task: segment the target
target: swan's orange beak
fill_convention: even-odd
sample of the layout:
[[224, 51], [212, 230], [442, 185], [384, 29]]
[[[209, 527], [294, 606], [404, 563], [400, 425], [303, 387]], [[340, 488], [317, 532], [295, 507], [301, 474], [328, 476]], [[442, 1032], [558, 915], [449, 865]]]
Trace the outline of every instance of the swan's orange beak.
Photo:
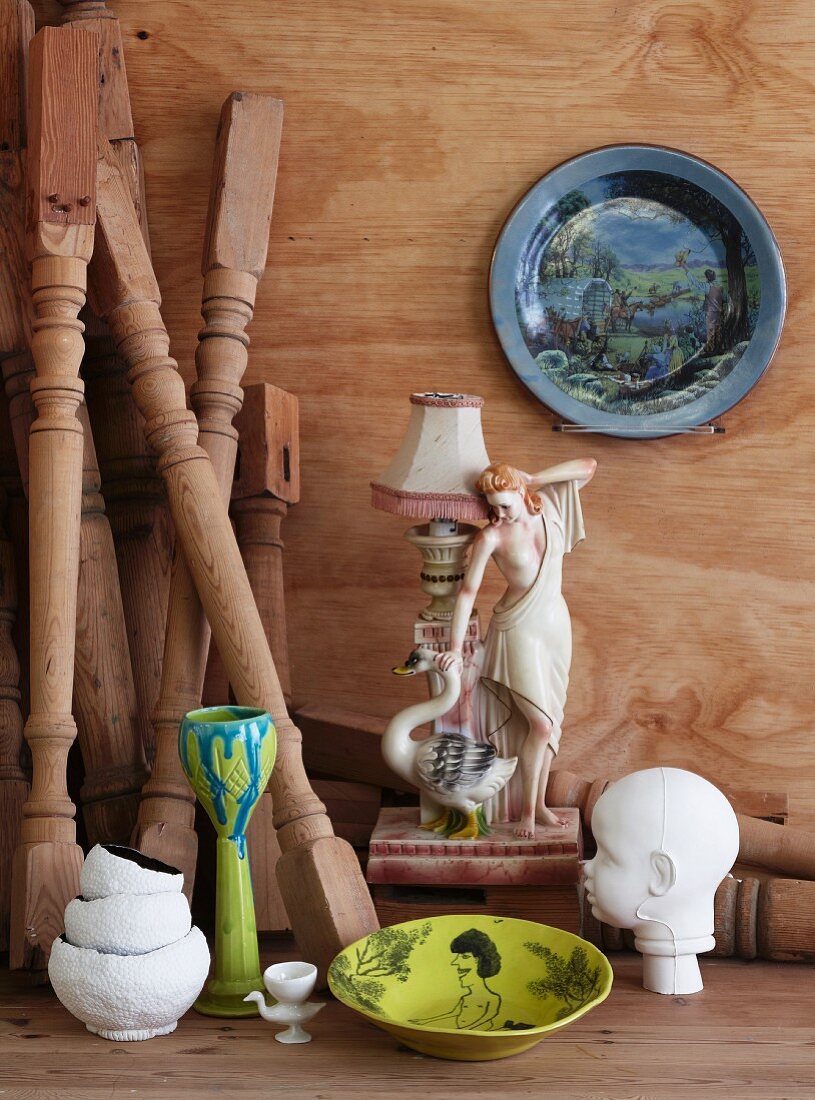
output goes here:
[[415, 674], [415, 669], [403, 665], [392, 668], [392, 673], [396, 675], [403, 676], [410, 676]]

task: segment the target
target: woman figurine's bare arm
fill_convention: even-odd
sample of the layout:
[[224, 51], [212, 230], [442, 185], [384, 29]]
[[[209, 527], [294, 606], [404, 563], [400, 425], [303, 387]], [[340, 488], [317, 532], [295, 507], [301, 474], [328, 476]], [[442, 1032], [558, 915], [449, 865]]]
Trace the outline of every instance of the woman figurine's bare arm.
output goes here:
[[587, 458], [568, 461], [546, 469], [536, 474], [530, 475], [525, 475], [529, 488], [535, 492], [546, 485], [575, 480], [578, 484], [578, 488], [583, 488], [594, 476], [597, 466], [596, 460], [592, 458]]
[[461, 660], [464, 640], [476, 597], [482, 583], [487, 564], [495, 548], [495, 537], [491, 528], [484, 528], [476, 537], [472, 546], [470, 562], [457, 598], [451, 623], [451, 637], [449, 651], [441, 656], [439, 663], [441, 670], [446, 671], [456, 660]]

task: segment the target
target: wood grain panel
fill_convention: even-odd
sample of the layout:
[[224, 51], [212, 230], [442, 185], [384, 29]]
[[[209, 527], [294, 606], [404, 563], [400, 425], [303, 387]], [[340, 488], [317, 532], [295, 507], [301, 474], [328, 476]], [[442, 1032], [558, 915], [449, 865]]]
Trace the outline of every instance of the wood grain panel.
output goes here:
[[[813, 629], [815, 601], [815, 488], [809, 462], [815, 421], [810, 356], [815, 327], [809, 236], [813, 219], [815, 8], [804, 0], [635, 0], [621, 7], [615, 0], [397, 0], [379, 12], [362, 0], [194, 5], [188, 0], [121, 0], [115, 6], [122, 25], [137, 137], [144, 152], [154, 254], [171, 340], [189, 384], [198, 323], [199, 266], [213, 137], [221, 102], [235, 85], [283, 98], [286, 112], [267, 272], [258, 295], [247, 384], [265, 379], [300, 397], [303, 495], [286, 526], [289, 633], [295, 697], [386, 716], [424, 690], [389, 675], [408, 650], [414, 613], [421, 605], [418, 556], [401, 538], [408, 523], [370, 509], [368, 481], [386, 467], [407, 421], [407, 393], [422, 388], [460, 389], [485, 396], [484, 428], [490, 454], [534, 468], [589, 453], [599, 460], [598, 475], [584, 496], [588, 540], [566, 561], [565, 592], [574, 617], [575, 653], [559, 764], [584, 775], [615, 775], [651, 763], [687, 766], [733, 787], [790, 791], [792, 822], [815, 822]], [[551, 416], [514, 380], [493, 334], [485, 289], [492, 247], [505, 217], [534, 181], [563, 159], [602, 144], [628, 141], [666, 143], [711, 161], [730, 174], [763, 209], [780, 242], [791, 290], [787, 324], [774, 364], [750, 396], [726, 417], [724, 437], [633, 441], [551, 434]], [[484, 619], [501, 589], [493, 573], [479, 602]], [[38, 19], [59, 20], [59, 5], [40, 0]]]

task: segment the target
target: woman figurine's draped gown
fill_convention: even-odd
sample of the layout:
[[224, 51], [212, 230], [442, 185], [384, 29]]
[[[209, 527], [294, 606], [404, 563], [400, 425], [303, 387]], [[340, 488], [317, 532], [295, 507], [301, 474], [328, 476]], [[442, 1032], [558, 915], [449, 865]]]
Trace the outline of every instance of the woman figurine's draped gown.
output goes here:
[[506, 787], [484, 808], [491, 821], [516, 822], [516, 836], [535, 837], [535, 822], [552, 825], [565, 823], [545, 805], [545, 792], [551, 763], [558, 750], [571, 662], [571, 622], [561, 590], [563, 556], [585, 537], [579, 491], [593, 476], [597, 465], [593, 459], [569, 461], [532, 476], [506, 464], [496, 464], [483, 471], [476, 486], [490, 504], [492, 524], [479, 532], [473, 543], [470, 562], [456, 605], [451, 626], [450, 651], [443, 660], [461, 662], [464, 633], [488, 562], [492, 558], [507, 582], [507, 590], [496, 605], [479, 660], [479, 681], [474, 708], [479, 738], [491, 741], [502, 758], [519, 757], [519, 767]]
[[[480, 688], [476, 710], [479, 736], [492, 742], [501, 758], [520, 756], [529, 731], [526, 702], [539, 710], [551, 723], [548, 745], [556, 756], [559, 747], [572, 653], [571, 618], [561, 590], [563, 555], [569, 553], [585, 536], [579, 493], [575, 480], [544, 486], [539, 494], [543, 502], [541, 517], [547, 543], [536, 578], [530, 589], [515, 602], [502, 608], [503, 600], [494, 608], [480, 660]], [[522, 820], [522, 778], [517, 773], [485, 808], [491, 820], [507, 822]]]

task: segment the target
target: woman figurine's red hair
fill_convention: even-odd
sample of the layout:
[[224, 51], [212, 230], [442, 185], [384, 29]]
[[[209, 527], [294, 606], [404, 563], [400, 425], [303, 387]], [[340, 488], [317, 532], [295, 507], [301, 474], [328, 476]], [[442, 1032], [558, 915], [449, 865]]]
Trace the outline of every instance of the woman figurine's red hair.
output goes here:
[[578, 491], [592, 479], [597, 465], [593, 459], [569, 461], [531, 476], [503, 462], [489, 466], [481, 475], [476, 485], [491, 507], [491, 523], [474, 538], [469, 565], [452, 618], [450, 652], [441, 659], [442, 668], [461, 661], [465, 633], [488, 561], [492, 558], [508, 584], [505, 593], [494, 608], [481, 659], [477, 710], [480, 735], [490, 739], [503, 757], [519, 756], [519, 770], [489, 808], [493, 820], [517, 822], [516, 836], [535, 837], [535, 824], [566, 824], [545, 805], [545, 793], [551, 763], [558, 750], [571, 660], [571, 627], [569, 613], [561, 591], [562, 557], [585, 537]]

